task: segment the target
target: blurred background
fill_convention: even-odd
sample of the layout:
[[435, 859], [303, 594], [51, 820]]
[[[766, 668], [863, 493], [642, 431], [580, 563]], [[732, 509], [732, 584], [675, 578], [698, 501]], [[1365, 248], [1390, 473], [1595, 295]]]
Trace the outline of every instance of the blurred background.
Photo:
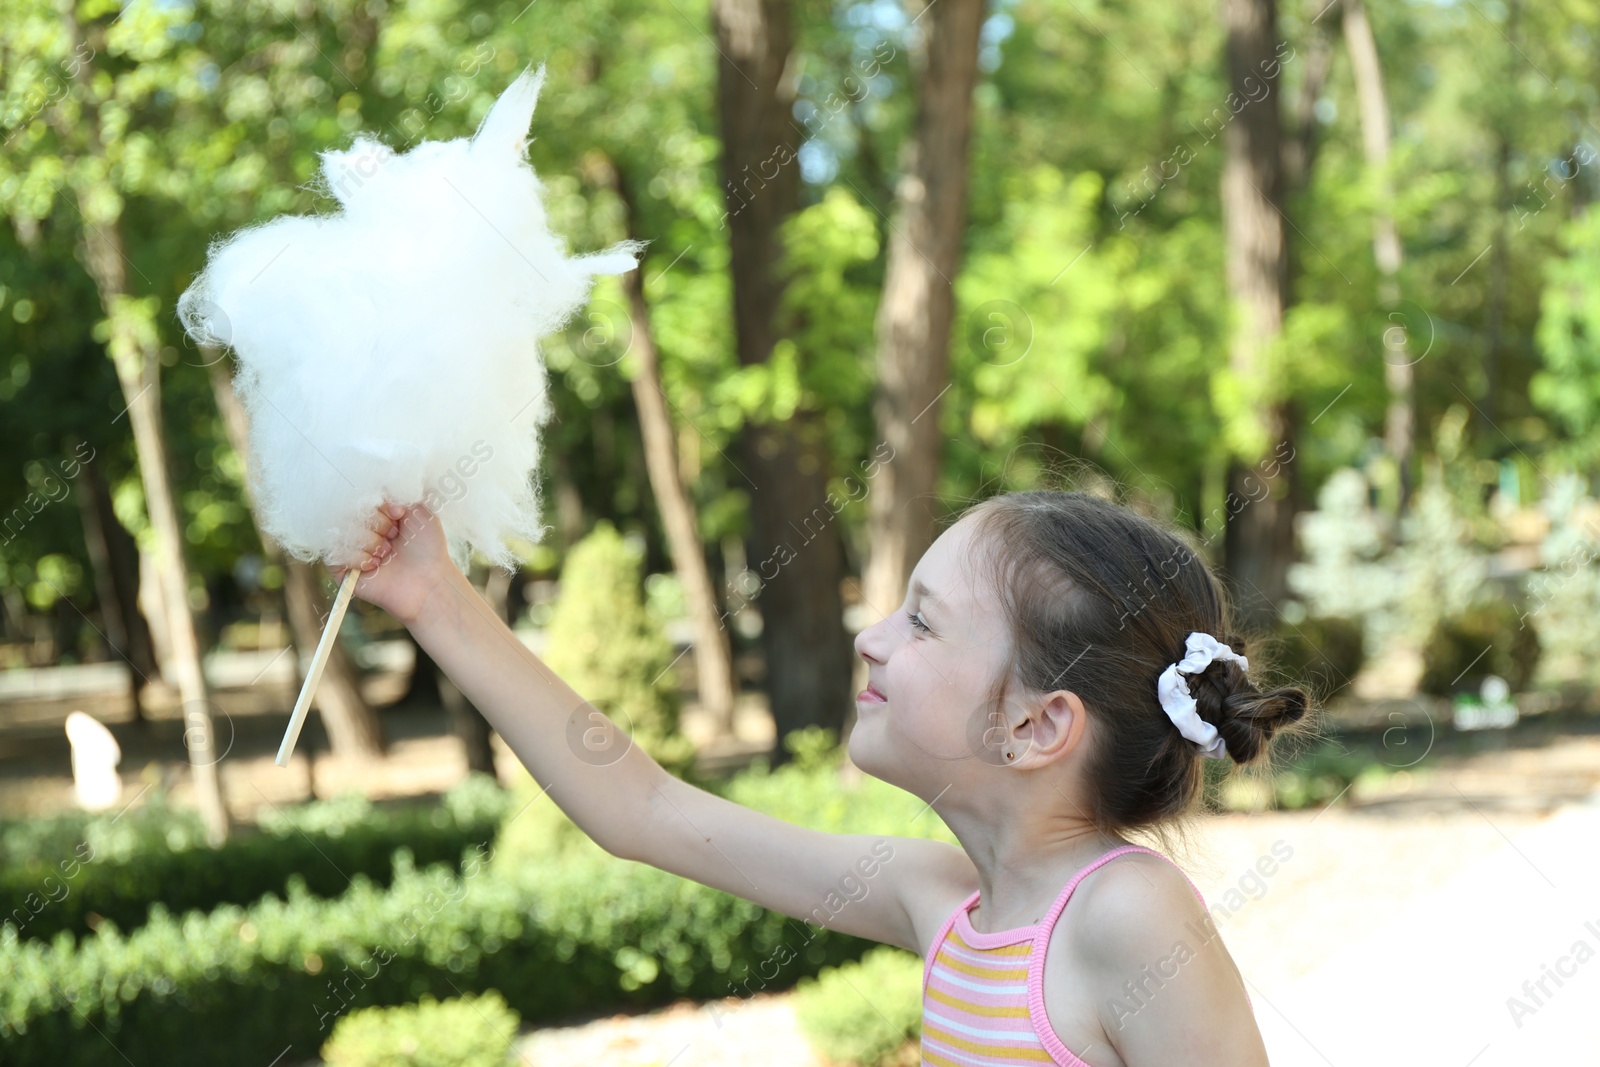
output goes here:
[[1310, 0], [868, 0], [584, 0], [467, 4], [446, 0], [0, 0], [0, 975], [0, 1061], [10, 1064], [915, 1064], [920, 962], [603, 854], [574, 828], [392, 617], [356, 601], [288, 769], [272, 764], [334, 585], [258, 533], [231, 356], [187, 341], [174, 310], [214, 237], [285, 212], [331, 212], [315, 155], [368, 131], [398, 150], [469, 133], [526, 64], [550, 66], [529, 149], [555, 229], [582, 251], [631, 237], [651, 242], [639, 271], [604, 281], [581, 319], [544, 343], [555, 409], [539, 474], [551, 531], [512, 575], [477, 562], [473, 580], [523, 640], [675, 772], [747, 805], [824, 830], [951, 837], [917, 798], [860, 775], [841, 752], [862, 678], [851, 637], [900, 604], [909, 570], [952, 513], [995, 492], [1066, 485], [1115, 497], [1185, 530], [1226, 579], [1269, 675], [1316, 691], [1322, 732], [1261, 772], [1208, 782], [1207, 819], [1173, 853], [1197, 881], [1246, 980], [1274, 1064], [1516, 1064], [1592, 1057], [1600, 979], [1600, 562], [1600, 119], [1599, 8], [1569, 0]]

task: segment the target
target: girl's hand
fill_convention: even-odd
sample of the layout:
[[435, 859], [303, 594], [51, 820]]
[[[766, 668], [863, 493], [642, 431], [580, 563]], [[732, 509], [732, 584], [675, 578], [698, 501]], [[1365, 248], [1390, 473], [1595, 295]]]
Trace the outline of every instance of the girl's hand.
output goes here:
[[[385, 504], [376, 509], [369, 524], [374, 536], [356, 565], [362, 573], [354, 589], [354, 595], [382, 607], [408, 627], [420, 617], [431, 595], [455, 570], [439, 518], [424, 504], [409, 505]], [[342, 582], [350, 566], [339, 565], [328, 568], [335, 580]]]

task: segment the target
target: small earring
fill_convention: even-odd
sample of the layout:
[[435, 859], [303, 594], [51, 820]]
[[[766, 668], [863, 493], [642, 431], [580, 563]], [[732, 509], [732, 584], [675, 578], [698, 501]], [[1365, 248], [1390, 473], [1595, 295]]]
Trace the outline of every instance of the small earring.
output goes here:
[[1010, 760], [1014, 758], [1014, 753], [1010, 751], [1005, 752], [1005, 759]]

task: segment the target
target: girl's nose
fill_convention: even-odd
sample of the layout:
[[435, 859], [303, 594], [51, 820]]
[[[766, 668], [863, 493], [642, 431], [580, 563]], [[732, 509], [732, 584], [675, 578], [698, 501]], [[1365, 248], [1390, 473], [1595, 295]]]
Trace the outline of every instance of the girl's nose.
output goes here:
[[885, 622], [881, 621], [860, 631], [854, 638], [853, 646], [857, 654], [869, 662], [878, 663], [884, 662], [884, 657], [878, 652], [878, 643], [881, 639], [881, 633]]

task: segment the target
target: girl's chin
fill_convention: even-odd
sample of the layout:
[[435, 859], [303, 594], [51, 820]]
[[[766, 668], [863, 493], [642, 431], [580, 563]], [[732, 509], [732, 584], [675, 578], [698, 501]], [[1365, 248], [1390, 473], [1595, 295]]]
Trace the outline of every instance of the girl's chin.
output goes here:
[[897, 771], [893, 760], [885, 758], [887, 744], [884, 738], [870, 722], [864, 731], [859, 720], [856, 727], [852, 730], [846, 752], [851, 763], [862, 772], [892, 785], [905, 788], [903, 767]]
[[878, 758], [876, 739], [868, 739], [862, 736], [862, 725], [859, 719], [851, 731], [846, 748], [849, 759], [856, 767], [864, 772], [878, 776], [877, 769], [882, 762]]

